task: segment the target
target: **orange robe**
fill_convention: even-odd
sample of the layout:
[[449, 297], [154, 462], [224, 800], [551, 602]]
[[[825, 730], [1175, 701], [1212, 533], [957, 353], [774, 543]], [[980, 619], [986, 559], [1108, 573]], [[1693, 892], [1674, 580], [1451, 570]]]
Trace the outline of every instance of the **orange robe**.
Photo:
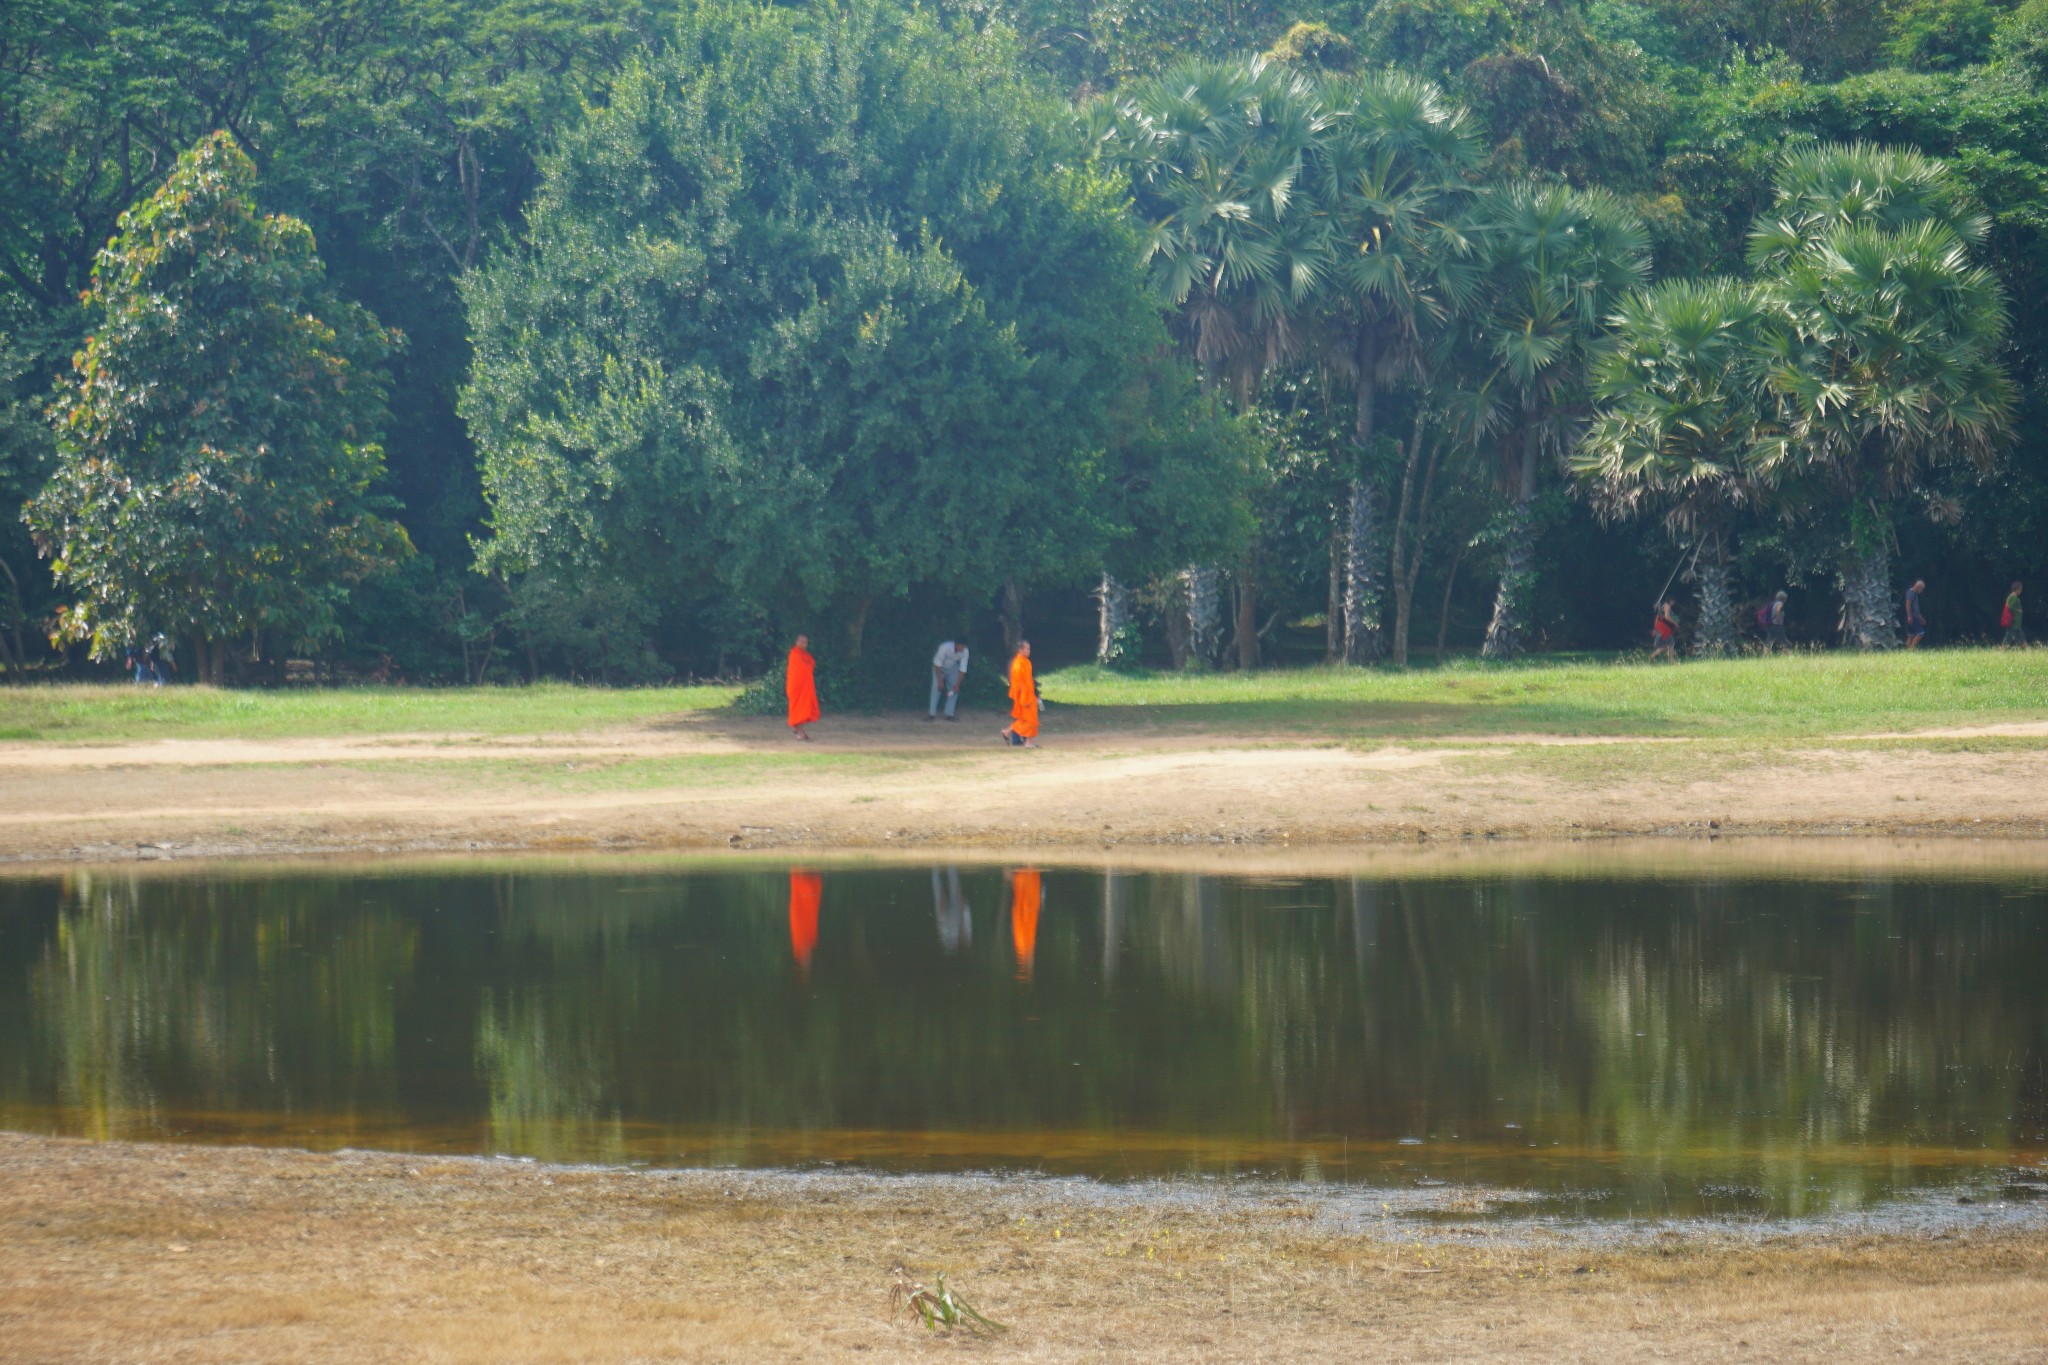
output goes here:
[[1011, 925], [1014, 949], [1020, 977], [1026, 979], [1031, 976], [1035, 961], [1035, 950], [1042, 896], [1041, 873], [1035, 869], [1020, 869], [1011, 873]]
[[1009, 676], [1009, 696], [1011, 701], [1012, 729], [1019, 737], [1034, 738], [1039, 732], [1039, 706], [1031, 662], [1027, 656], [1020, 654], [1013, 658]]
[[792, 870], [789, 875], [789, 920], [793, 956], [800, 971], [807, 975], [817, 940], [822, 881], [818, 873]]
[[817, 721], [821, 714], [815, 683], [815, 659], [809, 651], [799, 647], [793, 647], [788, 657], [785, 686], [788, 705], [788, 724], [793, 728]]

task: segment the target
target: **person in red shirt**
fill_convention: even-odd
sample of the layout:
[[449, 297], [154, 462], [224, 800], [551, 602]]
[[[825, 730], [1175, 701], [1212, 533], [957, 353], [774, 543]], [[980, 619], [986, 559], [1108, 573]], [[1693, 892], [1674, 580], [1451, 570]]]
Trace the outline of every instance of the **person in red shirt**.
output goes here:
[[1678, 623], [1674, 601], [1667, 599], [1661, 604], [1653, 621], [1653, 647], [1649, 657], [1653, 660], [1661, 656], [1676, 660], [1676, 640]]

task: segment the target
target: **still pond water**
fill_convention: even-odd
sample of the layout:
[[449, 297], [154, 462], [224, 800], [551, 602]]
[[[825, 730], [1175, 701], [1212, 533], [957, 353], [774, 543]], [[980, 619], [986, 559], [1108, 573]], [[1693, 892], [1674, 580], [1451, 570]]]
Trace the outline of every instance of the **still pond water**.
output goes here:
[[574, 1162], [782, 1166], [846, 1163], [889, 1170], [1018, 1169], [1103, 1176], [1247, 1175], [1396, 1186], [1475, 1182], [1530, 1196], [1512, 1206], [1601, 1214], [1808, 1213], [1869, 1205], [1908, 1189], [1954, 1185], [2017, 1199], [2037, 1188], [2048, 1153], [2048, 877], [2023, 872], [1992, 879], [1544, 878], [1271, 879], [971, 867], [715, 870], [518, 868], [139, 875], [100, 873], [0, 881], [0, 1127], [101, 1137], [514, 1154]]

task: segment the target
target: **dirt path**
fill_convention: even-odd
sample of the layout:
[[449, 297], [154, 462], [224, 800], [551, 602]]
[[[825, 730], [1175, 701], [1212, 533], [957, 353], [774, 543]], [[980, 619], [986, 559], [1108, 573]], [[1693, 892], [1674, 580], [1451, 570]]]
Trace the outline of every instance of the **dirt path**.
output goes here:
[[[2048, 1241], [2031, 1226], [1963, 1210], [1942, 1226], [1886, 1234], [1693, 1232], [1625, 1243], [1484, 1229], [1429, 1238], [1310, 1192], [1124, 1191], [1077, 1182], [569, 1169], [514, 1162], [89, 1143], [0, 1134], [0, 1360], [11, 1362], [347, 1362], [814, 1361], [929, 1359], [1233, 1361], [1628, 1359], [2042, 1361], [2048, 1333]], [[989, 1342], [937, 1341], [886, 1312], [891, 1285], [941, 1274], [1011, 1331]]]
[[261, 741], [181, 740], [105, 745], [0, 744], [0, 857], [16, 860], [501, 848], [891, 847], [1001, 843], [1009, 846], [1266, 845], [1689, 833], [2048, 834], [2048, 747], [2040, 725], [1994, 726], [1963, 733], [1794, 742], [1511, 736], [1437, 738], [1421, 731], [1401, 742], [1350, 746], [1288, 731], [1266, 733], [1070, 712], [1039, 752], [999, 748], [990, 723], [925, 726], [915, 716], [849, 719], [799, 746], [774, 722], [700, 713], [642, 727], [526, 738], [420, 735]]

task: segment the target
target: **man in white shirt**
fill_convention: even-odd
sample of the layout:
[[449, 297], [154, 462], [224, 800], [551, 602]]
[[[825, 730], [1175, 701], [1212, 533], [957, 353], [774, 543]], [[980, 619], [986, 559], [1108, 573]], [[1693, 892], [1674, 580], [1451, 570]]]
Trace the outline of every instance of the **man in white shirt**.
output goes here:
[[938, 717], [942, 693], [944, 698], [945, 719], [957, 722], [956, 709], [960, 687], [968, 668], [969, 648], [966, 642], [949, 639], [941, 643], [932, 660], [932, 680], [928, 721], [935, 721]]

